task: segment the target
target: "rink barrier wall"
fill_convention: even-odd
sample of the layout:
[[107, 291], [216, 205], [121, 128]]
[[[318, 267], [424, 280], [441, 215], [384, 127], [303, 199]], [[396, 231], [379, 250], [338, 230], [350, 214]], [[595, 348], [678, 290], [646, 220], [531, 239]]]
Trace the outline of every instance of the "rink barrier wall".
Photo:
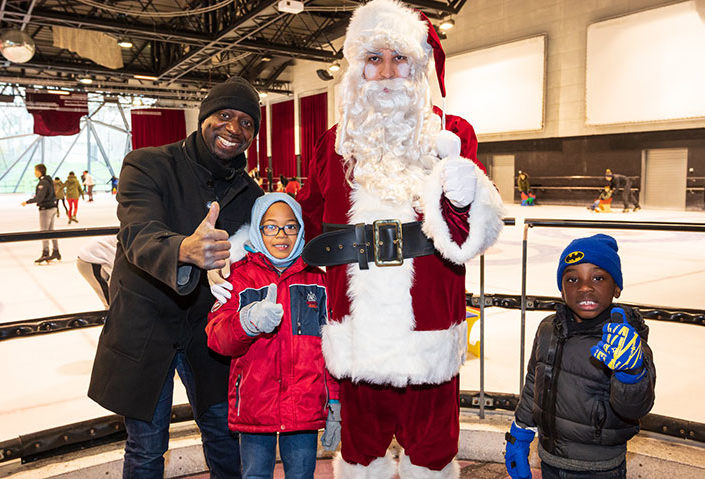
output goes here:
[[[18, 338], [54, 333], [68, 330], [99, 326], [104, 324], [108, 310], [81, 312], [13, 322], [0, 323], [0, 341]], [[661, 306], [644, 305], [633, 303], [620, 303], [639, 309], [643, 317], [650, 320], [705, 326], [705, 310], [668, 308]], [[499, 307], [507, 309], [521, 309], [522, 296], [518, 295], [500, 294], [485, 294], [484, 307]], [[526, 311], [555, 311], [558, 305], [562, 303], [562, 299], [558, 297], [538, 296], [527, 296]], [[480, 308], [480, 297], [467, 292], [466, 297], [466, 305], [476, 308]]]
[[[492, 306], [521, 310], [521, 362], [520, 366], [521, 390], [523, 386], [525, 331], [525, 311], [530, 310], [552, 310], [560, 302], [559, 298], [526, 295], [526, 281], [528, 229], [532, 227], [560, 227], [705, 232], [705, 225], [692, 223], [625, 222], [525, 219], [522, 246], [522, 293], [520, 297], [509, 295], [484, 295], [484, 255], [480, 255], [480, 296], [467, 295], [466, 302], [470, 305], [480, 307], [480, 391], [460, 391], [460, 405], [464, 408], [478, 409], [478, 418], [485, 419], [485, 409], [515, 410], [519, 399], [518, 394], [485, 392], [484, 387], [484, 308]], [[44, 458], [125, 439], [124, 421], [121, 416], [111, 415], [24, 435], [0, 443], [0, 463], [20, 459], [23, 464]], [[104, 323], [106, 311], [95, 311], [4, 324], [0, 329], [0, 340], [43, 334], [99, 325]], [[705, 444], [705, 424], [650, 413], [640, 421], [642, 430], [694, 441]], [[10, 233], [0, 234], [0, 243], [46, 239], [109, 235], [117, 233], [118, 227], [84, 228], [70, 230]], [[651, 319], [703, 325], [703, 310], [682, 310], [642, 305], [646, 318]], [[172, 407], [172, 424], [193, 419], [190, 405], [184, 404]], [[515, 225], [514, 217], [503, 220], [506, 225]]]

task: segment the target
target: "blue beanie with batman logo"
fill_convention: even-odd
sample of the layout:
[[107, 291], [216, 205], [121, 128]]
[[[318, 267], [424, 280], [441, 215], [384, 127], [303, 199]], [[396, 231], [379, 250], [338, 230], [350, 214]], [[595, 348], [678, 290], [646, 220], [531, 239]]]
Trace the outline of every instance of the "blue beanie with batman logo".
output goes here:
[[621, 262], [618, 253], [618, 246], [616, 241], [613, 237], [603, 234], [597, 234], [589, 237], [574, 240], [565, 248], [560, 257], [557, 273], [557, 279], [558, 289], [562, 292], [562, 279], [564, 271], [568, 266], [584, 263], [588, 263], [596, 265], [609, 273], [619, 288], [623, 290], [623, 279], [621, 269]]

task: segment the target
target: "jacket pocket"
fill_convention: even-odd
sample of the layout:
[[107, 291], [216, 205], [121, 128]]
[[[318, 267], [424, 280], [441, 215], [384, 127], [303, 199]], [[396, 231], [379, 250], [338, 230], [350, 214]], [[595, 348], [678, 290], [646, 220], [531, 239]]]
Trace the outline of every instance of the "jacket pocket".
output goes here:
[[314, 284], [308, 285], [296, 284], [289, 286], [290, 300], [290, 307], [292, 330], [292, 335], [304, 335], [320, 337], [322, 327], [327, 321], [327, 297], [325, 287]]
[[594, 438], [596, 442], [600, 443], [602, 432], [606, 419], [607, 413], [605, 403], [601, 398], [597, 400], [593, 409], [593, 418], [592, 422], [594, 429]]
[[105, 346], [114, 351], [134, 361], [141, 361], [151, 336], [155, 323], [159, 318], [159, 308], [152, 300], [130, 290], [120, 284], [116, 294], [111, 303], [101, 335]]

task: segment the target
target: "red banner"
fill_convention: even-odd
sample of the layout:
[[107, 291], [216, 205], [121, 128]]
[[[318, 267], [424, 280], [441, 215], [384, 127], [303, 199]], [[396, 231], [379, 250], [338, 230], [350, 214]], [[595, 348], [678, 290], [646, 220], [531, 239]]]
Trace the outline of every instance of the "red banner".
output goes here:
[[27, 91], [25, 100], [27, 111], [34, 116], [34, 133], [43, 136], [70, 136], [80, 132], [80, 119], [88, 114], [87, 99], [87, 93], [72, 93], [64, 95], [34, 92]]

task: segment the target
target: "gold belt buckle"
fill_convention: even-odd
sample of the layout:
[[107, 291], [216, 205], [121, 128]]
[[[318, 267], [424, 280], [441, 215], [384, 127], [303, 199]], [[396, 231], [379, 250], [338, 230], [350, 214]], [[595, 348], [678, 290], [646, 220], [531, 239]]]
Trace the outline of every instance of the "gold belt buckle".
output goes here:
[[[384, 220], [377, 220], [373, 222], [373, 243], [374, 261], [376, 265], [381, 267], [388, 266], [398, 266], [403, 264], [403, 252], [402, 254], [403, 243], [402, 224], [400, 220], [396, 219], [388, 219]], [[394, 226], [396, 231], [395, 248], [395, 257], [392, 259], [386, 260], [379, 258], [380, 248], [384, 243], [380, 241], [379, 236], [380, 228], [387, 226]]]

